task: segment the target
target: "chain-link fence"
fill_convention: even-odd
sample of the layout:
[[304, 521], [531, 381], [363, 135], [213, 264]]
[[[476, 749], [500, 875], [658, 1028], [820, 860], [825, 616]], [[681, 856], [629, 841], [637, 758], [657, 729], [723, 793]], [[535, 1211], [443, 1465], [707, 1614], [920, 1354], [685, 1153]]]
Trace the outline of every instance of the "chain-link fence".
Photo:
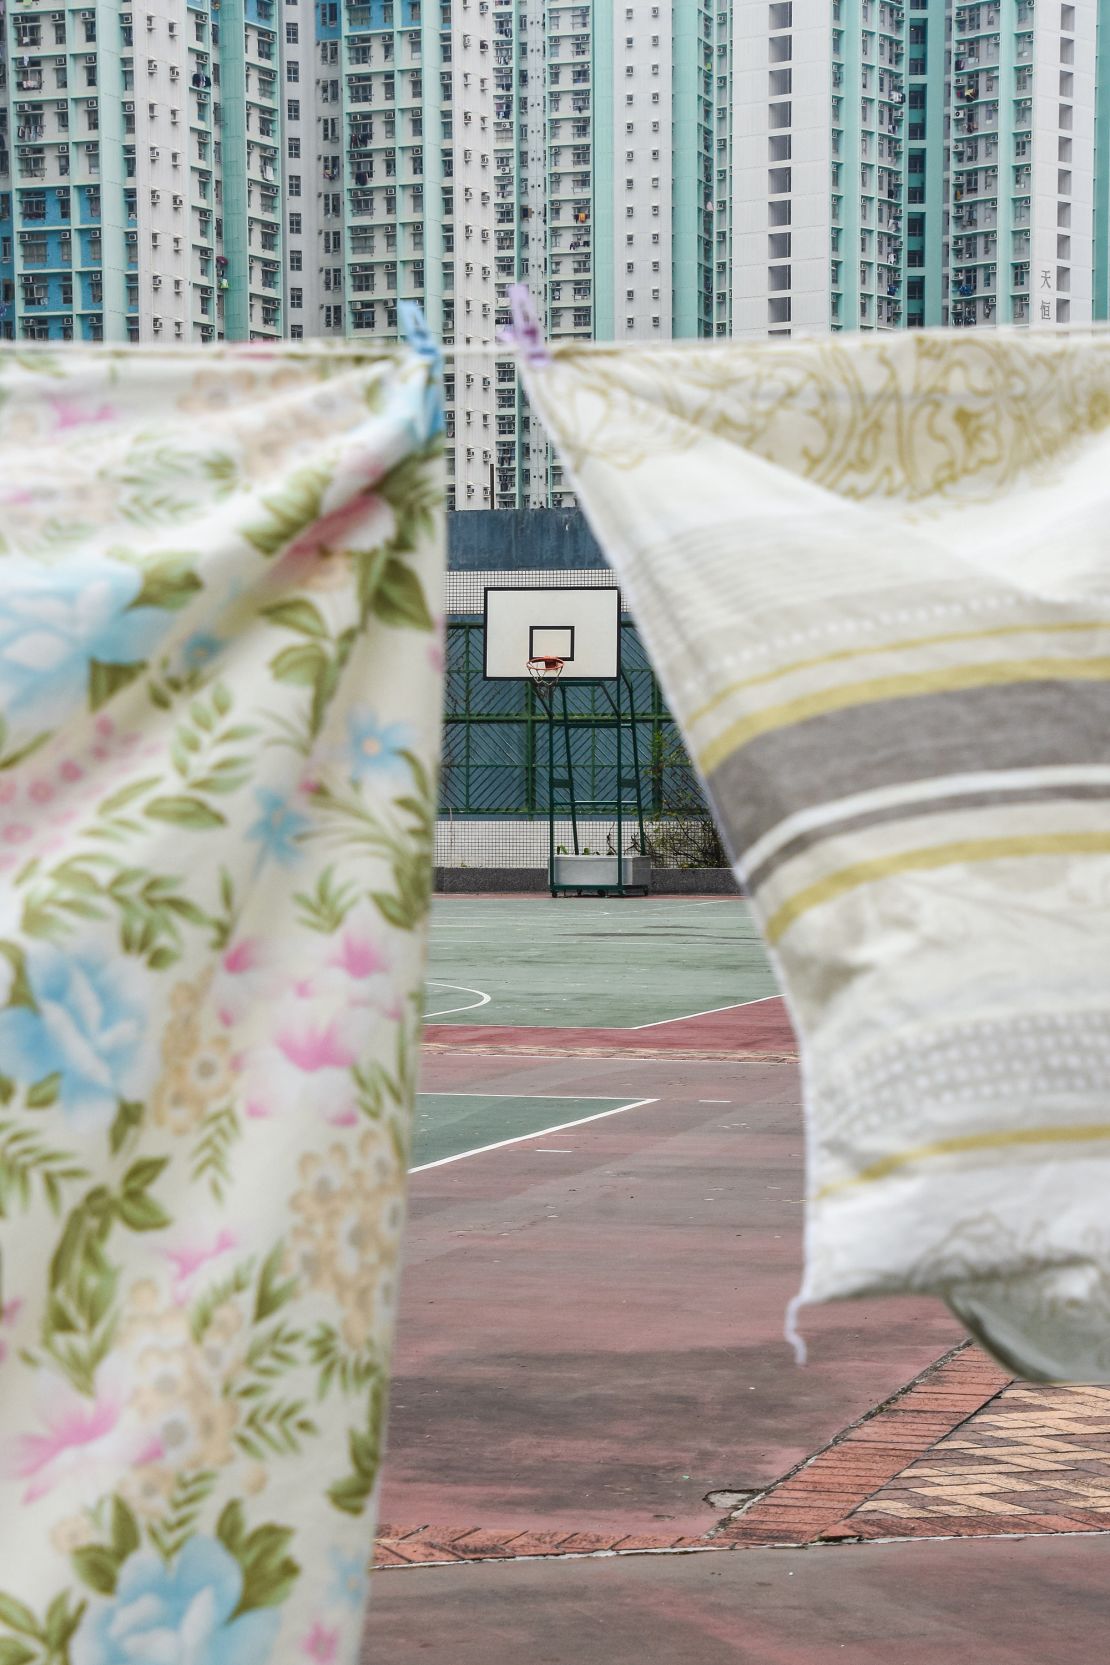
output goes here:
[[[449, 628], [444, 755], [437, 861], [441, 866], [514, 867], [546, 865], [550, 795], [554, 778], [557, 812], [567, 809], [568, 792], [557, 783], [573, 778], [581, 845], [597, 852], [616, 852], [617, 824], [611, 807], [619, 797], [625, 806], [642, 801], [647, 848], [656, 866], [684, 868], [728, 865], [694, 772], [633, 625], [622, 623], [623, 710], [627, 719], [630, 702], [636, 722], [617, 731], [612, 704], [603, 688], [566, 685], [568, 725], [562, 723], [562, 689], [558, 696], [558, 723], [552, 736], [547, 707], [529, 682], [487, 682], [483, 676], [483, 623], [477, 620], [452, 623]], [[634, 810], [624, 814], [621, 840], [626, 852], [640, 850], [640, 830]], [[570, 825], [557, 816], [556, 843], [571, 845]], [[555, 769], [550, 767], [553, 738]]]

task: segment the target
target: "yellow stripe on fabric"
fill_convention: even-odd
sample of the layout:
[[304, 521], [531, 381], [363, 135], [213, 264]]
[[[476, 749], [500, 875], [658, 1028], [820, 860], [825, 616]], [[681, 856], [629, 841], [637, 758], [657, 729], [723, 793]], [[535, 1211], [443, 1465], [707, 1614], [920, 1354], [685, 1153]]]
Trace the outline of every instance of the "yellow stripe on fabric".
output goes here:
[[801, 671], [856, 658], [881, 654], [908, 652], [916, 649], [959, 642], [985, 641], [1011, 635], [1069, 633], [1110, 629], [1110, 620], [1097, 619], [1084, 621], [1047, 622], [1006, 625], [984, 630], [952, 631], [898, 641], [841, 649], [785, 664], [772, 670], [733, 682], [716, 694], [686, 719], [691, 724], [699, 721], [736, 693]]
[[962, 840], [899, 852], [850, 865], [801, 889], [770, 916], [765, 929], [769, 942], [774, 943], [804, 913], [855, 888], [905, 872], [929, 870], [949, 865], [1040, 855], [1110, 853], [1110, 832], [1073, 832]]
[[705, 746], [697, 756], [704, 774], [710, 774], [736, 750], [763, 733], [781, 729], [833, 711], [895, 699], [998, 685], [1057, 680], [1093, 681], [1110, 680], [1110, 657], [1102, 657], [1071, 660], [1045, 657], [980, 665], [953, 666], [883, 677], [808, 694], [737, 720], [716, 740]]
[[1053, 1128], [1006, 1130], [979, 1134], [955, 1135], [879, 1159], [853, 1177], [828, 1184], [817, 1191], [816, 1198], [820, 1200], [837, 1193], [884, 1179], [905, 1166], [935, 1158], [972, 1152], [1048, 1144], [1079, 1144], [1110, 1140], [1110, 1124], [1099, 1123]]

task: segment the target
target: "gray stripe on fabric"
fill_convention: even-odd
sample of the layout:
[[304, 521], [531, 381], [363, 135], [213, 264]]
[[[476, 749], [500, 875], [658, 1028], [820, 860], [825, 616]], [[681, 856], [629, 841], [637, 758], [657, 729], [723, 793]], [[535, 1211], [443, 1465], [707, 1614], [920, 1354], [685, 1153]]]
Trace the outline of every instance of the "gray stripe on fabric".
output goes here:
[[950, 691], [879, 701], [823, 714], [755, 737], [714, 770], [707, 783], [732, 847], [740, 854], [787, 818], [864, 792], [965, 773], [1069, 765], [1110, 764], [1110, 682], [1048, 681]]
[[880, 825], [1005, 804], [1026, 804], [1075, 801], [1086, 802], [1110, 799], [1110, 783], [1076, 783], [1034, 788], [1022, 787], [987, 789], [959, 794], [951, 794], [859, 812], [800, 833], [791, 838], [745, 875], [747, 883], [754, 889], [764, 883], [786, 862], [830, 838]]

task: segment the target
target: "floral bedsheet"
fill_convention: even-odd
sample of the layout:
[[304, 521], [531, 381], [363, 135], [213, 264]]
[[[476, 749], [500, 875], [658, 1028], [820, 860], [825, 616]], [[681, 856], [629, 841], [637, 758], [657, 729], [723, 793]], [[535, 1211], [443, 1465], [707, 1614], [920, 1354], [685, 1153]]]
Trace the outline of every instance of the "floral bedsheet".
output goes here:
[[315, 344], [274, 349], [4, 351], [0, 372], [0, 1665], [253, 1665], [354, 1660], [361, 1628], [384, 1419], [431, 867], [441, 686], [442, 450], [435, 368], [420, 354]]

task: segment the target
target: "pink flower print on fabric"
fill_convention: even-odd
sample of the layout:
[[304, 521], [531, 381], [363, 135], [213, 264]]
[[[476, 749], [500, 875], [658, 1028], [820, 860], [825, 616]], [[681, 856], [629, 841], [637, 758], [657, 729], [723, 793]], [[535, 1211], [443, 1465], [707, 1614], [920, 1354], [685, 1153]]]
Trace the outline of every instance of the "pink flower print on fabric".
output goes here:
[[307, 1026], [299, 1033], [286, 1034], [279, 1038], [277, 1044], [280, 1051], [295, 1067], [307, 1073], [333, 1068], [348, 1069], [355, 1061], [357, 1054], [340, 1040], [337, 1024], [332, 1023], [323, 1028]]
[[396, 530], [396, 521], [392, 508], [386, 500], [373, 493], [365, 493], [340, 504], [325, 514], [288, 546], [282, 561], [296, 563], [312, 559], [336, 548], [372, 548], [388, 541]]
[[236, 1235], [229, 1229], [225, 1228], [214, 1239], [204, 1243], [194, 1243], [163, 1250], [164, 1257], [174, 1267], [173, 1300], [176, 1305], [182, 1305], [190, 1298], [192, 1282], [198, 1271], [235, 1249], [238, 1242]]
[[339, 1629], [327, 1627], [318, 1620], [304, 1639], [303, 1648], [305, 1656], [317, 1665], [331, 1665], [336, 1660], [340, 1638]]
[[259, 944], [254, 940], [247, 937], [232, 945], [223, 958], [223, 969], [231, 975], [239, 975], [257, 968], [259, 961]]
[[47, 402], [52, 406], [55, 414], [55, 432], [61, 432], [81, 426], [107, 424], [119, 420], [117, 409], [105, 401], [95, 408], [83, 406], [64, 396], [57, 395], [49, 397]]
[[[118, 1486], [120, 1473], [152, 1458], [150, 1435], [125, 1420], [126, 1395], [118, 1366], [114, 1372], [105, 1367], [98, 1377], [96, 1394], [90, 1399], [79, 1395], [58, 1378], [44, 1375], [38, 1383], [38, 1405], [43, 1431], [18, 1435], [10, 1445], [5, 1466], [9, 1474], [27, 1482], [22, 1501], [32, 1503], [64, 1484], [70, 1500], [92, 1501]], [[153, 1457], [161, 1456], [160, 1445]]]
[[348, 930], [344, 933], [338, 952], [328, 961], [329, 965], [342, 969], [353, 979], [363, 979], [389, 972], [391, 963], [378, 943], [368, 936]]

